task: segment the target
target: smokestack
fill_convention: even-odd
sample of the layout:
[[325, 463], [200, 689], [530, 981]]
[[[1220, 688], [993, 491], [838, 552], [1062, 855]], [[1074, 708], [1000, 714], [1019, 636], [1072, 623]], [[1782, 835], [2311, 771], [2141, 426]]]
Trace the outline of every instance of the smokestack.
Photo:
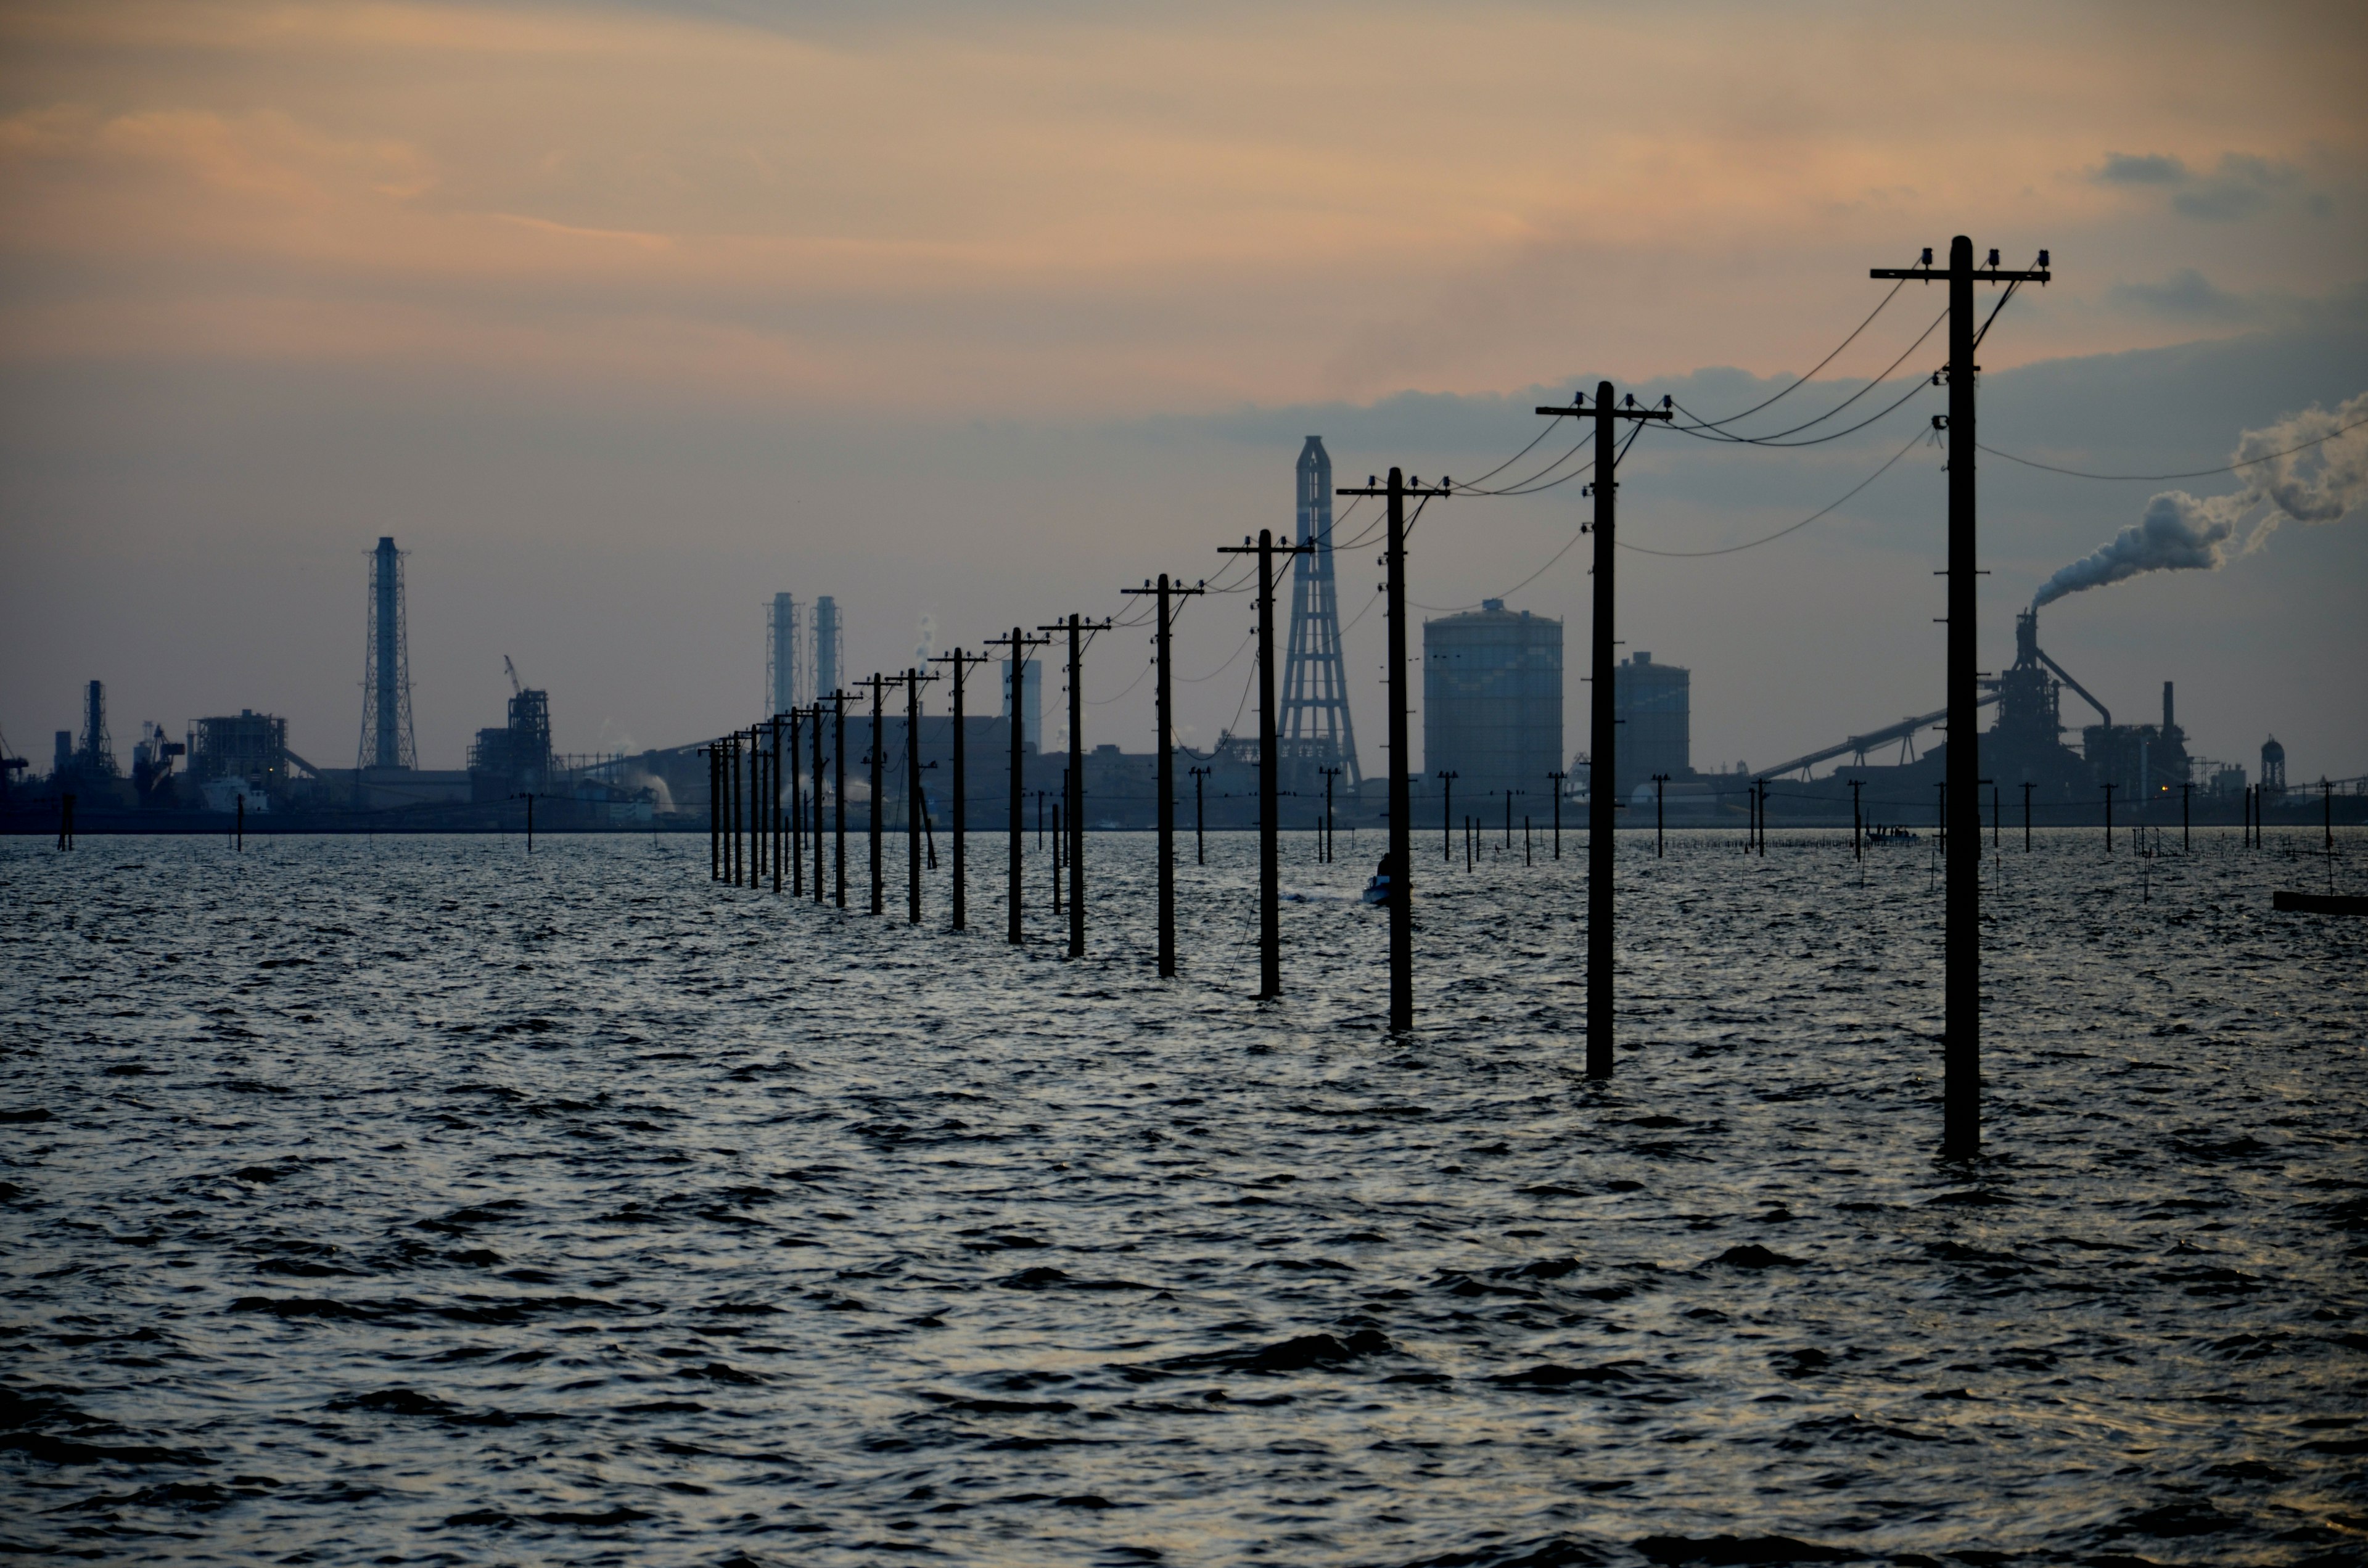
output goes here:
[[2162, 730], [2167, 739], [2175, 727], [2174, 713], [2173, 683], [2166, 679], [2163, 686], [2163, 707]]

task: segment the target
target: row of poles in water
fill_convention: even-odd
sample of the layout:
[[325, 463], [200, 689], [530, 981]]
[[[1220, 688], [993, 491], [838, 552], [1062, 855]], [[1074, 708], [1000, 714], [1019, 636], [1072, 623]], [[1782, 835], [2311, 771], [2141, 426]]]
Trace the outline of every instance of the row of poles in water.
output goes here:
[[[799, 895], [848, 905], [846, 709], [857, 696], [840, 688], [808, 707], [778, 713], [701, 748], [709, 762], [712, 878], [781, 890], [784, 871]], [[1086, 949], [1082, 656], [1093, 634], [1114, 625], [1074, 615], [1030, 633], [1020, 626], [988, 645], [1010, 649], [1011, 713], [1019, 714], [1030, 655], [1065, 635], [1070, 761], [1054, 816], [1056, 877], [1066, 871], [1066, 900], [1055, 881], [1054, 909], [1066, 905], [1068, 955], [1082, 958]], [[870, 909], [878, 915], [884, 909], [885, 693], [900, 686], [905, 695], [905, 781], [908, 921], [922, 920], [921, 870], [936, 862], [934, 828], [922, 790], [919, 738], [922, 688], [942, 676], [916, 666], [855, 683], [871, 696], [869, 795]], [[1281, 994], [1273, 631], [1276, 564], [1312, 547], [1277, 543], [1269, 530], [1227, 552], [1258, 557], [1260, 720], [1261, 999]], [[958, 648], [928, 662], [949, 665], [951, 700], [951, 926], [968, 926], [966, 676], [991, 656]], [[1158, 751], [1157, 962], [1163, 978], [1176, 974], [1174, 747], [1163, 744]], [[1015, 720], [1009, 726], [1008, 940], [1024, 941], [1025, 728]], [[1185, 585], [1164, 575], [1130, 593], [1153, 597], [1159, 733], [1172, 736], [1171, 632], [1180, 600], [1207, 592], [1204, 584]], [[825, 788], [825, 730], [833, 778]], [[836, 856], [825, 856], [825, 832], [836, 838]], [[835, 820], [825, 826], [826, 797]], [[810, 841], [814, 874], [804, 866]]]

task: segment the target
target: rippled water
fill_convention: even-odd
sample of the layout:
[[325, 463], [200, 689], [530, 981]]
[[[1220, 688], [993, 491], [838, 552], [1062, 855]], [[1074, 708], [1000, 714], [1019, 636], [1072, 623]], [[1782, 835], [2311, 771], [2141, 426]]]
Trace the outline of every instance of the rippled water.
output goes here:
[[1763, 860], [1726, 835], [1623, 836], [1623, 1038], [1614, 1083], [1583, 1081], [1580, 859], [1429, 868], [1419, 889], [1417, 1036], [1381, 1032], [1383, 915], [1350, 900], [1379, 846], [1366, 834], [1330, 868], [1288, 844], [1284, 1002], [1254, 1003], [1253, 839], [1226, 835], [1184, 874], [1186, 979], [1151, 974], [1147, 836], [1096, 836], [1091, 958], [1001, 942], [1000, 841], [982, 838], [973, 933], [905, 926], [895, 865], [884, 919], [710, 883], [700, 839], [419, 839], [138, 840], [2, 844], [0, 1542], [118, 1561], [1473, 1564], [1786, 1560], [2357, 1563], [2368, 1534], [2368, 1118], [2362, 1096], [2368, 923], [2269, 913], [2271, 887], [2324, 885], [2325, 867], [2212, 834], [2146, 865], [2069, 831], [1992, 863], [1987, 1155], [1971, 1168], [1937, 1164], [1937, 926], [1930, 846], [1888, 846], [1854, 867], [1845, 835], [1782, 835]]

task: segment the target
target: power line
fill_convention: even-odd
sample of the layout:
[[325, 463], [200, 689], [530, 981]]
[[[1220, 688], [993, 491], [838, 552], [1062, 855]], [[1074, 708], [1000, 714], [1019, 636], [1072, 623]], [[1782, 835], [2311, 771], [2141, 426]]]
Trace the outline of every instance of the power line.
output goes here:
[[[1508, 589], [1488, 597], [1503, 599], [1518, 592], [1549, 570], [1586, 535], [1583, 528], [1567, 541], [1543, 565]], [[1440, 613], [1457, 613], [1477, 608], [1488, 601], [1485, 599], [1472, 604], [1453, 607], [1440, 607], [1412, 601], [1417, 608]], [[1625, 443], [1615, 456], [1615, 468], [1642, 432], [1645, 425], [1641, 421], [1632, 428]], [[1408, 526], [1409, 536], [1412, 530], [1411, 520]], [[1419, 517], [1419, 507], [1416, 516]]]
[[1976, 442], [1978, 450], [2028, 467], [2063, 475], [2098, 481], [2154, 483], [2173, 480], [2213, 476], [2237, 471], [2296, 454], [2368, 424], [2364, 418], [2284, 450], [2206, 470], [2155, 474], [2108, 474], [2072, 470], [2031, 460]]
[[[1721, 431], [1713, 431], [1689, 410], [1684, 410], [1697, 424], [1691, 426], [1672, 426], [1675, 429], [1701, 439], [1767, 446], [1806, 446], [1849, 434], [1874, 421], [1870, 419], [1843, 431], [1801, 442], [1789, 442], [1781, 438], [1809, 428], [1836, 415], [1884, 383], [1897, 368], [1947, 319], [1948, 312], [1945, 308], [1918, 337], [1876, 377], [1870, 380], [1867, 385], [1835, 407], [1811, 420], [1787, 429], [1758, 437], [1742, 437]], [[1907, 400], [1904, 397], [1882, 412], [1885, 414]], [[1918, 387], [1913, 390], [1920, 390], [1923, 383], [1919, 378]], [[1879, 414], [1873, 418], [1879, 419], [1884, 415]]]
[[1838, 509], [1879, 478], [1926, 437], [1926, 432], [1920, 430], [1884, 464], [1833, 503], [1800, 521], [1757, 540], [1743, 544], [1705, 551], [1662, 551], [1615, 540], [1617, 547], [1640, 553], [1668, 558], [1702, 558], [1733, 553], [1755, 548], [1784, 537], [1818, 520]]
[[1812, 380], [1855, 340], [1882, 312], [1903, 288], [1907, 279], [1903, 278], [1896, 282], [1893, 290], [1886, 294], [1874, 309], [1842, 342], [1812, 369], [1781, 391], [1759, 403], [1720, 421], [1711, 423], [1706, 427], [1716, 428], [1731, 424], [1768, 407]]

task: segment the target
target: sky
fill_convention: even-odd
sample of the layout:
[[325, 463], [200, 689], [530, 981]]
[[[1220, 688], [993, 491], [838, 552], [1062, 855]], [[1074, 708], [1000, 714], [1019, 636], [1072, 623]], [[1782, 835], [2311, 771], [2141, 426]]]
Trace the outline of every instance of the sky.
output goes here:
[[[2355, 6], [1391, 5], [47, 4], [0, 8], [0, 733], [40, 767], [88, 678], [106, 680], [119, 756], [140, 729], [248, 707], [288, 716], [292, 747], [320, 767], [352, 765], [359, 739], [369, 549], [384, 534], [406, 549], [410, 661], [421, 763], [452, 768], [508, 694], [502, 657], [549, 692], [563, 750], [682, 744], [760, 715], [769, 597], [835, 595], [857, 675], [1068, 614], [1126, 615], [1121, 589], [1158, 572], [1216, 578], [1220, 546], [1292, 521], [1292, 468], [1305, 435], [1324, 435], [1343, 483], [1388, 468], [1477, 476], [1541, 435], [1534, 404], [1602, 380], [1723, 418], [1807, 373], [1885, 298], [1867, 274], [1966, 233], [2015, 267], [2049, 249], [2055, 280], [2016, 293], [1982, 345], [1982, 437], [2036, 461], [2111, 473], [2176, 473], [2226, 464], [2245, 433], [2368, 393], [2368, 17]], [[1798, 523], [1897, 460], [1831, 514], [1766, 546], [1711, 558], [1622, 556], [1619, 635], [1693, 674], [1695, 764], [1769, 763], [1941, 704], [1941, 453], [1917, 441], [1944, 394], [1930, 389], [1852, 437], [1788, 452], [1649, 435], [1622, 469], [1622, 538], [1652, 548], [1714, 550]], [[2063, 598], [2043, 611], [2042, 643], [2123, 718], [2151, 718], [2170, 679], [2195, 751], [2250, 765], [2273, 732], [2296, 778], [2368, 774], [2368, 519], [2346, 504], [2329, 519], [2238, 532], [2215, 568], [2146, 574]], [[1412, 597], [1451, 608], [1490, 596], [1567, 621], [1566, 751], [1579, 746], [1588, 588], [1574, 483], [1527, 498], [1453, 498], [1425, 513], [1411, 545]], [[2076, 480], [1983, 460], [1984, 667], [2010, 659], [2012, 610], [2177, 490], [2208, 509], [2241, 475], [2153, 483]], [[1943, 359], [1940, 290], [1910, 283], [1812, 383], [1737, 428], [1778, 431], [1892, 377], [1816, 435], [1888, 404]], [[1187, 607], [1177, 650], [1179, 724], [1193, 744], [1249, 724], [1247, 595]], [[1087, 744], [1154, 744], [1144, 631], [1116, 629], [1087, 655]], [[1363, 766], [1381, 768], [1383, 624], [1363, 546], [1339, 565]], [[1553, 433], [1501, 483], [1570, 444]]]

